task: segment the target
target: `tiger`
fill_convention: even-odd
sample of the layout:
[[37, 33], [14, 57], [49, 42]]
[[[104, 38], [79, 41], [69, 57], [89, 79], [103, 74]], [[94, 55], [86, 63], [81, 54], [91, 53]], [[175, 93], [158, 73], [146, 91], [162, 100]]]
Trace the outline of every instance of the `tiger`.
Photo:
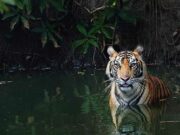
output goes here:
[[146, 65], [142, 58], [142, 56], [144, 49], [142, 46], [138, 45], [134, 50], [130, 51], [131, 50], [122, 51], [118, 52], [111, 46], [108, 47], [107, 52], [109, 56], [109, 60], [106, 67], [106, 74], [108, 77], [110, 81], [110, 88], [109, 105], [111, 110], [120, 106], [138, 105], [143, 104], [153, 104], [161, 101], [166, 99], [171, 96], [171, 92], [169, 89], [162, 80], [157, 77], [148, 74]]

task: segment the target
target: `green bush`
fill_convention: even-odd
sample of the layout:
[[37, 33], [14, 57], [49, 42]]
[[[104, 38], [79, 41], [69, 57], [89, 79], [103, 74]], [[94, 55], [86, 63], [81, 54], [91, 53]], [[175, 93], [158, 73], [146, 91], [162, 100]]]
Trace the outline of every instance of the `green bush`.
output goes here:
[[[33, 0], [2, 0], [0, 3], [0, 11], [3, 15], [2, 20], [7, 21], [9, 25], [10, 31], [15, 31], [16, 29], [22, 28], [26, 29], [30, 32], [38, 33], [43, 48], [47, 43], [52, 43], [56, 49], [60, 46], [65, 36], [57, 30], [62, 28], [67, 29], [64, 27], [67, 20], [71, 20], [74, 12], [71, 12], [71, 6], [73, 1], [69, 0], [41, 0], [37, 1]], [[106, 4], [104, 8], [91, 13], [91, 17], [89, 22], [81, 20], [79, 22], [75, 21], [72, 21], [75, 30], [78, 36], [72, 40], [74, 41], [70, 43], [73, 51], [80, 50], [82, 54], [86, 54], [89, 48], [93, 48], [94, 47], [100, 49], [104, 48], [103, 42], [113, 44], [116, 28], [120, 19], [134, 24], [137, 18], [130, 9], [125, 6], [121, 7], [118, 6], [118, 0], [109, 0]], [[16, 27], [20, 25], [23, 27]], [[65, 22], [64, 20], [66, 18]]]

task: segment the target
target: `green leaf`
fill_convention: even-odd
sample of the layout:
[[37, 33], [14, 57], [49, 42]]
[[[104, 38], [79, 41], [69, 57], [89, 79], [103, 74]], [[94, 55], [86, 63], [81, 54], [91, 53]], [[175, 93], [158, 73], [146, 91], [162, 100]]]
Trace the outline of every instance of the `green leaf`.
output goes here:
[[88, 44], [90, 44], [98, 48], [98, 45], [97, 40], [91, 39], [87, 41], [90, 43]]
[[3, 2], [10, 5], [15, 5], [15, 0], [0, 0]]
[[16, 5], [19, 9], [23, 10], [24, 6], [23, 0], [15, 0]]
[[90, 30], [88, 33], [88, 35], [90, 35], [95, 34], [99, 31], [100, 27], [96, 25], [94, 25]]
[[74, 41], [72, 45], [74, 45], [71, 47], [76, 48], [80, 46], [83, 45], [87, 42], [87, 39], [80, 39], [82, 40], [78, 40]]
[[32, 20], [36, 20], [36, 18], [34, 16], [30, 15], [28, 15], [28, 18]]
[[87, 37], [95, 40], [97, 40], [97, 36], [93, 35], [90, 35]]
[[9, 12], [11, 13], [7, 13], [3, 16], [2, 20], [5, 20], [14, 16], [18, 13], [16, 12]]
[[84, 26], [82, 25], [77, 25], [77, 28], [79, 32], [86, 36], [87, 36], [87, 32]]
[[17, 16], [13, 18], [10, 23], [10, 29], [13, 30], [15, 26], [19, 21], [19, 16]]
[[25, 17], [21, 16], [21, 20], [24, 27], [28, 29], [30, 28], [29, 22]]
[[6, 5], [6, 4], [1, 1], [0, 2], [0, 13], [4, 13], [4, 12], [9, 10], [9, 9]]
[[51, 40], [52, 41], [55, 48], [59, 48], [60, 46], [57, 42], [57, 41], [51, 33], [48, 33], [48, 37], [50, 41]]
[[30, 15], [32, 10], [32, 7], [31, 0], [24, 0], [24, 4], [26, 7], [27, 14]]
[[102, 28], [102, 32], [105, 36], [106, 38], [111, 39], [112, 37], [112, 33], [111, 35], [109, 31], [108, 33], [108, 30], [104, 28]]

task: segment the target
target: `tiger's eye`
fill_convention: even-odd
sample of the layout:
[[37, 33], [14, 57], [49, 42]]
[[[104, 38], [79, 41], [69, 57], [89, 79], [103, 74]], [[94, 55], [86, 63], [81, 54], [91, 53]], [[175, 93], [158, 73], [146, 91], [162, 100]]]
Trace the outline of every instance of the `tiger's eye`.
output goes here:
[[115, 68], [120, 68], [120, 64], [119, 63], [115, 63], [117, 64], [114, 64]]
[[134, 67], [138, 64], [136, 63], [132, 63], [131, 62], [130, 67]]
[[114, 64], [115, 68], [119, 68], [120, 67], [120, 63], [118, 61], [114, 61]]

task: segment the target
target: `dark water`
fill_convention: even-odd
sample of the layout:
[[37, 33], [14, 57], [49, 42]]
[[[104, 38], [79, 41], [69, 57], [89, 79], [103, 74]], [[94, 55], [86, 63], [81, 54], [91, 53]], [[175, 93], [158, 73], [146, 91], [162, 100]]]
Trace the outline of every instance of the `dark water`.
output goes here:
[[2, 74], [0, 78], [0, 135], [111, 135], [115, 134], [130, 135], [144, 135], [148, 134], [155, 135], [179, 135], [180, 133], [180, 69], [176, 68], [168, 68], [160, 67], [158, 68], [150, 68], [149, 71], [153, 74], [158, 76], [167, 82], [168, 85], [172, 90], [175, 93], [166, 105], [148, 107], [146, 106], [141, 106], [129, 108], [121, 108], [116, 118], [119, 124], [118, 127], [118, 132], [116, 132], [113, 124], [108, 106], [108, 96], [104, 90], [107, 85], [105, 82], [104, 70], [96, 71], [86, 71], [81, 72], [75, 71], [53, 72], [32, 73], [30, 76], [24, 73], [20, 73], [5, 75]]

